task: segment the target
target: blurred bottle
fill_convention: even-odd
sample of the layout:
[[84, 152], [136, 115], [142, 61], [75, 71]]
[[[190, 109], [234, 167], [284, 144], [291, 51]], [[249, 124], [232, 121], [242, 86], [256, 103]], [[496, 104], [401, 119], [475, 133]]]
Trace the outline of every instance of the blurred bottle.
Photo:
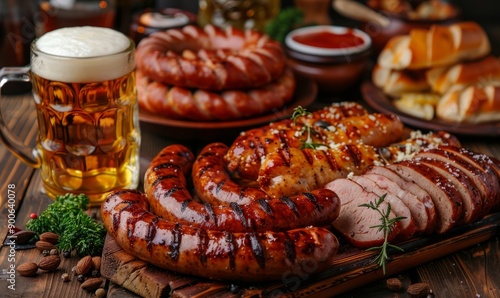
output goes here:
[[85, 26], [85, 25], [112, 28], [114, 27], [115, 13], [115, 0], [41, 0], [39, 5], [41, 14], [40, 21], [44, 32], [48, 32], [62, 27]]
[[117, 0], [115, 7], [115, 22], [114, 26], [116, 30], [128, 35], [131, 22], [133, 21], [135, 14], [145, 9], [151, 9], [155, 7], [155, 0]]
[[253, 29], [264, 32], [266, 24], [278, 15], [281, 3], [280, 0], [199, 0], [198, 23], [202, 26], [209, 24], [221, 27], [233, 26], [242, 29]]
[[164, 8], [162, 9], [145, 9], [135, 14], [131, 23], [130, 26], [129, 36], [138, 44], [140, 40], [154, 32], [177, 28], [181, 28], [187, 25], [191, 25], [196, 24], [196, 14], [176, 8]]
[[[37, 11], [37, 7], [35, 1], [27, 0], [0, 0], [0, 68], [7, 66], [24, 66], [29, 64], [30, 58], [30, 45], [36, 36], [36, 27], [34, 21], [34, 16]], [[2, 94], [17, 94], [27, 92], [31, 89], [31, 83], [12, 82], [7, 84], [2, 89]]]

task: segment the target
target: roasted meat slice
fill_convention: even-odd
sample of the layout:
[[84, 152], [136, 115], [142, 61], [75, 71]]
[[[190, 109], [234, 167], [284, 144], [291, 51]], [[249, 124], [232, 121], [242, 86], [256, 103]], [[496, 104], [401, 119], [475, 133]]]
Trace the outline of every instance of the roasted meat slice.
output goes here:
[[387, 166], [394, 170], [402, 177], [408, 181], [414, 182], [426, 190], [430, 195], [436, 208], [438, 217], [437, 227], [435, 231], [437, 233], [445, 233], [455, 226], [462, 216], [463, 210], [463, 204], [459, 193], [455, 186], [449, 182], [447, 178], [443, 176], [435, 170], [424, 164], [413, 160], [409, 160]]
[[[400, 195], [407, 200], [418, 200], [414, 203], [419, 206], [417, 209], [418, 214], [413, 217], [418, 221], [416, 222], [421, 222], [425, 227], [423, 231], [424, 234], [429, 234], [433, 232], [436, 227], [437, 221], [436, 209], [429, 193], [421, 187], [412, 181], [408, 181], [399, 175], [399, 174], [385, 166], [373, 166], [364, 174], [370, 178], [374, 178], [377, 182], [379, 186], [390, 188], [391, 182], [396, 184], [405, 192]], [[423, 210], [419, 211], [422, 206], [425, 208]]]
[[379, 197], [385, 195], [385, 201], [391, 205], [391, 208], [398, 217], [405, 217], [400, 222], [401, 231], [398, 235], [397, 240], [405, 240], [409, 239], [413, 237], [417, 229], [415, 222], [410, 209], [402, 199], [396, 195], [386, 189], [383, 189], [377, 185], [374, 181], [368, 178], [363, 175], [359, 176], [355, 175], [350, 178], [361, 186], [362, 186], [365, 191], [373, 193]]
[[[342, 178], [333, 181], [327, 184], [326, 188], [332, 190], [339, 196], [341, 203], [341, 211], [338, 218], [332, 222], [333, 227], [343, 235], [348, 242], [357, 247], [366, 248], [381, 245], [384, 241], [384, 232], [379, 229], [373, 227], [381, 224], [381, 215], [375, 210], [360, 205], [376, 201], [380, 198], [373, 193], [365, 191], [360, 185], [350, 179]], [[392, 232], [387, 239], [391, 241], [400, 233], [400, 223], [396, 222]], [[380, 210], [387, 210], [388, 204], [384, 201], [379, 205]], [[391, 210], [388, 218], [395, 218], [397, 215]]]

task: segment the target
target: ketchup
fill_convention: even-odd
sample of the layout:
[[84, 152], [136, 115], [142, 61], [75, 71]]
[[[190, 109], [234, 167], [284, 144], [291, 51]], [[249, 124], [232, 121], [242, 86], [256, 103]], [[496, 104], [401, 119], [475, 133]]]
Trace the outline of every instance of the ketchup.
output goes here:
[[341, 34], [333, 33], [329, 31], [322, 31], [318, 32], [294, 36], [292, 39], [299, 43], [310, 46], [322, 48], [336, 49], [353, 47], [358, 46], [364, 44], [364, 40], [350, 31]]

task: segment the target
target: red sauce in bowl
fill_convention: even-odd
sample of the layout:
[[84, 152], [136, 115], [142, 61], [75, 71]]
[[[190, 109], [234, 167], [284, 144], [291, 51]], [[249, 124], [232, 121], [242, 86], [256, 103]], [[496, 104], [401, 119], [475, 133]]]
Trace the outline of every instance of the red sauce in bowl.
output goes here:
[[340, 34], [334, 33], [327, 31], [321, 31], [317, 32], [300, 35], [294, 36], [293, 40], [299, 43], [310, 46], [329, 49], [337, 49], [353, 47], [361, 45], [365, 43], [363, 39], [349, 31], [345, 33]]

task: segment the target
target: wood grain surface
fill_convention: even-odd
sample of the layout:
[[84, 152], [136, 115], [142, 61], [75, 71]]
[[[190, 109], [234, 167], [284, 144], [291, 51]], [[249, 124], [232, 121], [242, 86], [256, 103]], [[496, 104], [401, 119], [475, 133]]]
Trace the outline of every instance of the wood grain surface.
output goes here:
[[[405, 292], [394, 293], [386, 289], [385, 280], [390, 277], [396, 277], [402, 280], [404, 287], [416, 282], [425, 282], [430, 285], [435, 297], [455, 297], [459, 298], [480, 297], [500, 297], [500, 254], [498, 229], [493, 223], [489, 228], [473, 236], [466, 234], [456, 243], [450, 243], [453, 248], [446, 251], [446, 256], [439, 253], [442, 249], [419, 251], [421, 257], [404, 262], [405, 258], [394, 259], [395, 268], [390, 270], [384, 277], [378, 269], [365, 264], [362, 270], [351, 272], [352, 276], [338, 273], [334, 271], [354, 260], [354, 253], [350, 258], [345, 251], [343, 257], [331, 270], [300, 282], [301, 288], [288, 294], [292, 296], [332, 297], [336, 292], [340, 298], [357, 297], [409, 297]], [[0, 144], [0, 190], [1, 236], [3, 241], [7, 235], [7, 186], [14, 183], [16, 192], [16, 226], [24, 228], [31, 212], [41, 213], [52, 201], [44, 192], [41, 181], [40, 172], [23, 164], [6, 149], [4, 145]], [[82, 290], [74, 277], [66, 284], [59, 279], [62, 273], [69, 272], [79, 259], [76, 255], [63, 260], [57, 271], [53, 273], [39, 272], [36, 277], [21, 277], [16, 273], [16, 291], [7, 290], [8, 276], [4, 271], [12, 264], [9, 260], [10, 248], [4, 245], [0, 250], [0, 297], [95, 297], [93, 294]], [[150, 278], [139, 284], [148, 284], [154, 289], [149, 293], [161, 293], [178, 297], [233, 297], [245, 293], [247, 297], [275, 291], [290, 290], [291, 285], [285, 286], [281, 283], [273, 283], [260, 288], [249, 286], [220, 284], [177, 275], [170, 273], [168, 287], [163, 280]], [[34, 144], [37, 129], [33, 103], [30, 95], [21, 96], [3, 97], [2, 110], [4, 119], [16, 134], [30, 145]], [[161, 149], [175, 141], [143, 129], [141, 152], [141, 176], [149, 162]], [[471, 149], [500, 159], [500, 138], [479, 137], [459, 137], [463, 145]], [[131, 291], [126, 289], [127, 285], [116, 279], [110, 278], [118, 282], [106, 281], [105, 286], [109, 297], [140, 297]], [[39, 252], [33, 249], [15, 251], [15, 266], [30, 261], [37, 262], [41, 257]], [[132, 260], [135, 271], [151, 275], [166, 272], [136, 268], [147, 268]], [[194, 141], [189, 146], [196, 154], [205, 144]], [[331, 276], [343, 277], [345, 282], [335, 283]], [[132, 279], [127, 283], [131, 285], [140, 281], [140, 275]], [[95, 213], [99, 219], [99, 208], [91, 208], [88, 213]], [[315, 103], [311, 109], [318, 108], [326, 103], [324, 101]], [[347, 281], [354, 280], [360, 276], [364, 278], [362, 283]], [[114, 268], [117, 272], [124, 269], [117, 262]]]
[[[319, 274], [310, 274], [306, 272], [292, 276], [288, 276], [281, 281], [262, 284], [240, 284], [215, 282], [189, 276], [182, 275], [160, 269], [134, 257], [121, 249], [108, 233], [103, 253], [103, 262], [102, 275], [111, 281], [143, 297], [157, 298], [162, 297], [169, 293], [175, 297], [184, 297], [185, 293], [196, 294], [196, 297], [210, 297], [215, 294], [226, 296], [251, 297], [257, 295], [264, 297], [275, 297], [283, 295], [288, 295], [292, 297], [329, 297], [344, 293], [377, 280], [383, 279], [386, 275], [395, 275], [407, 269], [427, 263], [461, 250], [481, 243], [496, 236], [500, 226], [500, 213], [494, 213], [473, 224], [456, 228], [444, 235], [413, 239], [400, 245], [406, 252], [394, 254], [386, 269], [386, 274], [374, 263], [375, 253], [356, 249], [346, 245], [340, 248], [340, 252], [330, 261], [330, 269]], [[500, 285], [499, 280], [488, 282], [497, 289]], [[452, 270], [441, 265], [440, 270]], [[467, 280], [471, 281], [475, 275], [471, 275]], [[470, 288], [474, 288], [477, 284], [471, 284]], [[436, 290], [436, 295], [442, 291]]]

